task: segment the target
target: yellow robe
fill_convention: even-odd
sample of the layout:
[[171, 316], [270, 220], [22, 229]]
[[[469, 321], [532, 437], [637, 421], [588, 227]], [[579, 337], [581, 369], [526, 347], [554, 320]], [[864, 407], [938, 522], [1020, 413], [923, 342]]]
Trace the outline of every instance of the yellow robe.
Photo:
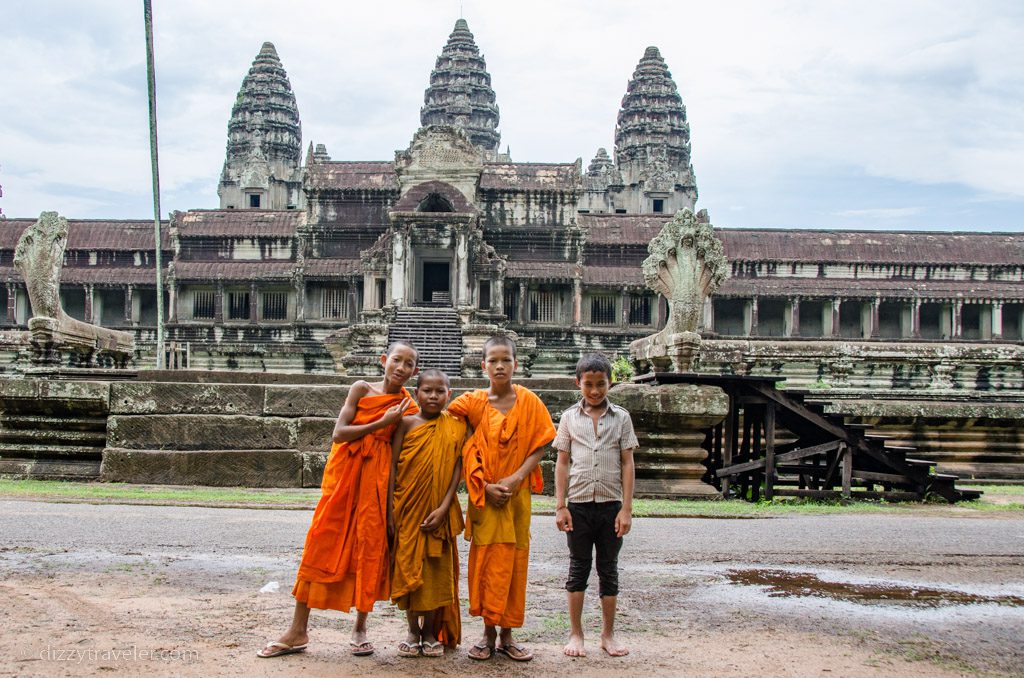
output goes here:
[[517, 397], [513, 407], [505, 416], [489, 404], [487, 390], [480, 390], [465, 394], [451, 403], [449, 410], [453, 415], [465, 417], [475, 431], [463, 449], [463, 469], [470, 501], [467, 511], [466, 537], [471, 541], [468, 570], [470, 614], [483, 617], [486, 624], [510, 628], [522, 627], [525, 615], [525, 601], [530, 540], [531, 490], [538, 493], [544, 488], [539, 466], [504, 506], [496, 507], [485, 502], [484, 487], [514, 473], [531, 453], [552, 441], [556, 432], [547, 409], [536, 395], [524, 387], [513, 384]]
[[419, 528], [427, 515], [439, 507], [450, 485], [456, 462], [460, 456], [466, 429], [466, 424], [443, 411], [439, 416], [407, 432], [398, 457], [394, 489], [393, 512], [396, 527], [391, 586], [392, 601], [402, 610], [429, 611], [438, 610], [434, 620], [434, 631], [437, 638], [447, 646], [455, 648], [461, 640], [461, 626], [458, 589], [458, 554], [455, 538], [465, 527], [458, 499], [452, 501], [446, 522], [428, 534]]
[[[353, 606], [360, 612], [371, 612], [375, 600], [389, 600], [389, 556], [386, 526], [386, 500], [392, 460], [390, 441], [395, 425], [378, 429], [354, 441], [333, 444], [323, 475], [322, 492], [306, 540], [302, 559], [292, 595], [310, 608], [350, 611]], [[382, 417], [388, 408], [412, 396], [403, 388], [398, 394], [367, 395], [359, 400], [352, 424], [359, 425], [370, 423]], [[414, 414], [418, 409], [413, 403], [406, 414]]]

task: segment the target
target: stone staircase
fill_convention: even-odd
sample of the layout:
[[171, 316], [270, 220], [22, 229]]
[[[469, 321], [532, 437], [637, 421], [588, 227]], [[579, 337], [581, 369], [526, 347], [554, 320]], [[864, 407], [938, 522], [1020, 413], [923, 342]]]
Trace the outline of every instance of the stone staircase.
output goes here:
[[451, 377], [461, 376], [461, 361], [463, 349], [462, 335], [457, 312], [451, 308], [410, 307], [398, 309], [396, 319], [389, 325], [388, 343], [400, 340], [409, 342], [415, 346], [419, 353], [419, 368], [436, 368], [442, 370]]

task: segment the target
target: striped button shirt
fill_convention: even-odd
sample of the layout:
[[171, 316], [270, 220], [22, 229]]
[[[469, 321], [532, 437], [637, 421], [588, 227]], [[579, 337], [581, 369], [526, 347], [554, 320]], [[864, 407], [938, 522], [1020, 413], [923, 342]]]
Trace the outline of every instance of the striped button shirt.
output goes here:
[[573, 502], [593, 502], [622, 501], [621, 466], [621, 451], [636, 448], [638, 443], [629, 413], [623, 408], [608, 401], [606, 411], [599, 417], [596, 434], [593, 419], [583, 410], [584, 400], [562, 412], [554, 445], [559, 451], [570, 453], [570, 464], [567, 500]]

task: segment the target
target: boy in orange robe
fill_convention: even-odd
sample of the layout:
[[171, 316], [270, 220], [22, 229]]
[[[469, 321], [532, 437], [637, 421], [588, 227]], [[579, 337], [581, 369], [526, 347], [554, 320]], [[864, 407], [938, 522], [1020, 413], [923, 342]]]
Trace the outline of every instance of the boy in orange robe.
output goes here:
[[307, 628], [310, 608], [348, 611], [354, 606], [358, 612], [351, 640], [351, 654], [359, 656], [372, 654], [375, 648], [366, 638], [366, 618], [376, 601], [389, 599], [389, 557], [386, 524], [387, 492], [391, 469], [390, 441], [395, 428], [404, 415], [419, 411], [403, 384], [417, 372], [417, 351], [407, 342], [394, 342], [380, 359], [385, 372], [382, 381], [371, 383], [357, 381], [352, 385], [334, 428], [332, 449], [323, 473], [322, 494], [314, 514], [293, 592], [296, 602], [292, 625], [278, 641], [269, 643], [257, 653], [259, 657], [266, 658], [304, 651], [308, 643]]
[[515, 661], [528, 661], [534, 657], [531, 652], [513, 640], [512, 632], [523, 625], [530, 539], [531, 491], [540, 492], [544, 485], [538, 466], [546, 445], [555, 438], [555, 429], [547, 409], [536, 395], [524, 387], [511, 383], [517, 365], [514, 342], [506, 336], [490, 338], [484, 345], [482, 368], [488, 376], [490, 387], [459, 396], [449, 407], [449, 413], [465, 418], [475, 431], [463, 449], [463, 466], [469, 498], [466, 535], [471, 542], [468, 571], [470, 614], [484, 617], [484, 636], [468, 653], [472, 659], [487, 660], [500, 651]]
[[403, 418], [396, 428], [392, 442], [393, 466], [388, 518], [389, 532], [394, 533], [391, 591], [392, 601], [407, 614], [408, 636], [398, 647], [398, 655], [408, 657], [441, 657], [446, 646], [454, 649], [462, 640], [458, 588], [458, 553], [455, 541], [464, 526], [461, 508], [455, 496], [461, 477], [461, 454], [466, 432], [466, 424], [444, 411], [451, 394], [448, 377], [438, 369], [427, 369], [420, 373], [415, 392], [420, 414]]

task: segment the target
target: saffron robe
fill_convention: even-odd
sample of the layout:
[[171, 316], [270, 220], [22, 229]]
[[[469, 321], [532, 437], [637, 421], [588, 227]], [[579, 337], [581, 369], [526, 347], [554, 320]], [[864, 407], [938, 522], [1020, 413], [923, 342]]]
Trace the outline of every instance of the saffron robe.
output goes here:
[[457, 498], [453, 499], [447, 518], [438, 528], [428, 534], [419, 528], [430, 513], [440, 506], [449, 488], [465, 436], [466, 424], [443, 411], [439, 416], [407, 432], [398, 456], [393, 499], [393, 514], [396, 528], [391, 587], [392, 601], [401, 609], [421, 612], [437, 610], [433, 627], [435, 637], [447, 646], [453, 648], [461, 642], [461, 625], [458, 588], [458, 553], [455, 541], [464, 528], [462, 511]]
[[[307, 535], [301, 563], [292, 593], [296, 600], [311, 608], [350, 611], [353, 606], [360, 612], [370, 612], [376, 600], [389, 600], [389, 554], [386, 525], [387, 496], [392, 457], [390, 441], [395, 424], [378, 429], [356, 440], [333, 444], [323, 475], [322, 492]], [[398, 394], [366, 395], [359, 400], [352, 425], [364, 425], [380, 419], [389, 408], [412, 396], [404, 388]], [[411, 414], [419, 411], [414, 402], [405, 412]]]
[[525, 387], [513, 385], [517, 398], [511, 410], [505, 415], [489, 404], [487, 390], [479, 390], [459, 396], [449, 405], [449, 413], [466, 418], [475, 431], [463, 449], [463, 467], [469, 498], [467, 513], [466, 538], [471, 541], [468, 570], [470, 614], [483, 617], [485, 624], [511, 628], [522, 627], [525, 615], [525, 600], [530, 539], [531, 491], [539, 492], [544, 488], [541, 472], [538, 466], [504, 506], [496, 507], [486, 502], [484, 487], [516, 472], [531, 453], [554, 440], [556, 432], [549, 413], [538, 397]]

